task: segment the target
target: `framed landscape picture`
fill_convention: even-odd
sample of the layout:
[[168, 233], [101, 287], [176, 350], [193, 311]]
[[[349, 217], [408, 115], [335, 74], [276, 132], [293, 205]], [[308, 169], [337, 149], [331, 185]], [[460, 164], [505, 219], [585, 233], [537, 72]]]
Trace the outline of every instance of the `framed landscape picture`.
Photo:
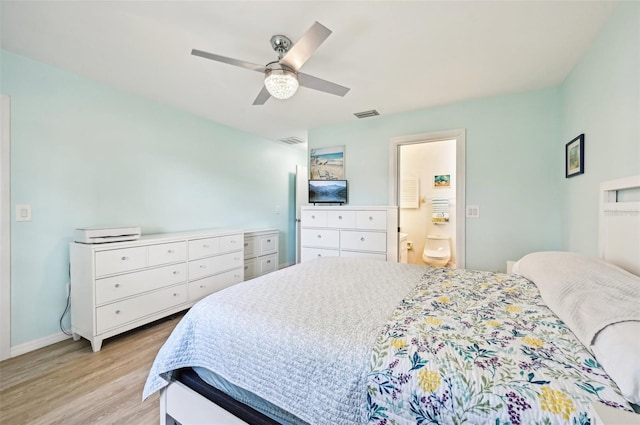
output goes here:
[[344, 146], [345, 145], [332, 147], [311, 149], [309, 159], [310, 179], [315, 180], [341, 180], [345, 178], [344, 165], [344, 155], [345, 151]]
[[584, 134], [581, 134], [565, 145], [565, 167], [566, 179], [584, 173]]

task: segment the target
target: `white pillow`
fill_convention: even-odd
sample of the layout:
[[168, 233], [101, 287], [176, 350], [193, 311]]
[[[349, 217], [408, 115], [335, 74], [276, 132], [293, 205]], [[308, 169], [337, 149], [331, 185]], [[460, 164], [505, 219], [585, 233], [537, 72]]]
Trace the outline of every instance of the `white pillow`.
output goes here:
[[640, 406], [640, 321], [627, 321], [613, 324], [606, 327], [598, 333], [591, 348], [597, 360], [608, 374], [616, 383], [627, 400]]

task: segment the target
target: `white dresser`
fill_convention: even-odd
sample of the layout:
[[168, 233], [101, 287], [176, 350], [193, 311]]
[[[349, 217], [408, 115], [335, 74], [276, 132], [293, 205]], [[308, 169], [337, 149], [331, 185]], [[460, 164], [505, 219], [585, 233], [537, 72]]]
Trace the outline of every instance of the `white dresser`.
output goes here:
[[261, 229], [257, 230], [245, 231], [244, 236], [244, 280], [248, 280], [258, 276], [272, 272], [278, 269], [279, 253], [279, 233], [278, 229]]
[[398, 262], [398, 208], [393, 206], [332, 206], [308, 206], [301, 208], [301, 262], [307, 261], [321, 256], [366, 257], [395, 262]]
[[135, 241], [98, 244], [70, 243], [71, 284], [71, 325], [74, 339], [85, 338], [91, 342], [93, 351], [99, 351], [104, 339], [188, 308], [203, 297], [226, 287], [243, 281], [243, 232], [238, 230], [214, 230], [146, 235]]

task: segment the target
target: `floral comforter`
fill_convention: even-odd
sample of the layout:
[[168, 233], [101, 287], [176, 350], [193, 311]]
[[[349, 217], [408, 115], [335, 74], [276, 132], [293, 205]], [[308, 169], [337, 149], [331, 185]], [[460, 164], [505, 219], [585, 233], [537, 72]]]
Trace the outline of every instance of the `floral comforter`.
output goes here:
[[434, 268], [427, 272], [420, 283], [403, 301], [377, 339], [371, 358], [371, 369], [367, 379], [367, 409], [369, 424], [490, 424], [494, 425], [541, 424], [595, 424], [589, 405], [594, 400], [615, 407], [630, 409], [617, 387], [564, 323], [546, 307], [535, 285], [522, 277], [478, 271], [438, 269]]

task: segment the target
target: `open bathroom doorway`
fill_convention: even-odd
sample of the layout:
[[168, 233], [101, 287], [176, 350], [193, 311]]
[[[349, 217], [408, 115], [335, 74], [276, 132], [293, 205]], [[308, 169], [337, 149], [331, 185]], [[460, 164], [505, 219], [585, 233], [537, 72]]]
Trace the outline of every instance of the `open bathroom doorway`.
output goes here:
[[397, 137], [391, 139], [389, 155], [390, 159], [390, 201], [399, 206], [399, 261], [415, 264], [465, 268], [465, 129], [456, 130]]

